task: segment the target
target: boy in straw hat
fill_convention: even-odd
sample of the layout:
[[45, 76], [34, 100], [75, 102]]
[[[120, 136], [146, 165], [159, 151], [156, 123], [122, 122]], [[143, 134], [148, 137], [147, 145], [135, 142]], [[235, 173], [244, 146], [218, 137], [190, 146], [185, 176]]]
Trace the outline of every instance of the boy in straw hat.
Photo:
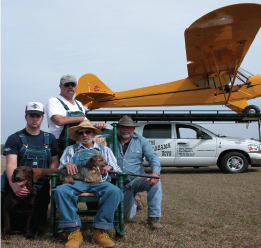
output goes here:
[[[77, 195], [84, 192], [90, 192], [95, 194], [99, 199], [99, 209], [94, 219], [93, 225], [95, 229], [93, 235], [93, 240], [102, 246], [110, 247], [114, 247], [114, 242], [109, 237], [106, 231], [113, 228], [114, 213], [118, 205], [124, 196], [118, 187], [106, 181], [100, 184], [88, 183], [79, 181], [75, 181], [75, 184], [64, 184], [53, 189], [55, 199], [59, 212], [59, 228], [62, 228], [69, 232], [68, 241], [64, 247], [71, 248], [79, 247], [83, 240], [82, 234], [80, 230], [81, 226], [81, 222], [79, 217], [77, 214]], [[92, 141], [95, 135], [102, 133], [99, 129], [95, 128], [89, 120], [85, 120], [78, 125], [70, 128], [68, 134], [71, 139], [78, 141], [78, 144], [68, 146], [65, 150], [60, 160], [59, 169], [66, 167], [69, 174], [75, 174], [77, 171], [77, 166], [84, 165], [89, 157], [95, 153], [100, 152], [104, 157], [108, 165], [103, 168], [102, 174], [106, 173], [110, 170], [121, 171], [111, 150], [107, 147]]]

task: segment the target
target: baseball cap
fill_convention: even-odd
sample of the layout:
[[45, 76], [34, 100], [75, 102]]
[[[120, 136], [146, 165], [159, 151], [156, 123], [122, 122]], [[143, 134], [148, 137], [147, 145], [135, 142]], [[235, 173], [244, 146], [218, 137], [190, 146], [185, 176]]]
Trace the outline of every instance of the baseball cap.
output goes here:
[[63, 76], [62, 76], [60, 80], [60, 84], [65, 84], [66, 83], [73, 82], [77, 84], [77, 81], [75, 76], [71, 75], [65, 75]]
[[28, 114], [33, 114], [44, 115], [44, 108], [42, 103], [38, 102], [29, 102], [26, 106], [26, 108], [25, 113]]

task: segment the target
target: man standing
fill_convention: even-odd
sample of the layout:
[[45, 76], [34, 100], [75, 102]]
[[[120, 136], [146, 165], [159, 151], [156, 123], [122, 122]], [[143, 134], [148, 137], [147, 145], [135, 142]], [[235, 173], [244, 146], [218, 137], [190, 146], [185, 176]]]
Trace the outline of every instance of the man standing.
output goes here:
[[[2, 204], [9, 190], [12, 190], [17, 197], [26, 197], [30, 192], [28, 189], [16, 182], [14, 184], [11, 179], [13, 172], [18, 166], [28, 166], [32, 168], [46, 168], [57, 169], [59, 164], [58, 153], [59, 149], [55, 137], [51, 134], [39, 130], [44, 117], [44, 111], [43, 104], [38, 102], [29, 102], [26, 106], [25, 115], [25, 119], [27, 123], [26, 128], [9, 136], [5, 144], [4, 153], [6, 157], [6, 170], [1, 177], [1, 192]], [[35, 206], [35, 213], [38, 218], [41, 225], [45, 224], [47, 216], [47, 211], [50, 198], [50, 190], [49, 179], [45, 177], [38, 179], [34, 186], [37, 191]]]
[[[49, 132], [53, 134], [58, 141], [58, 144], [61, 151], [65, 150], [64, 148], [65, 125], [69, 124], [71, 126], [76, 125], [86, 119], [84, 109], [82, 103], [74, 99], [74, 96], [76, 92], [77, 86], [77, 81], [74, 75], [63, 75], [60, 80], [60, 93], [58, 96], [50, 98], [46, 104], [47, 122], [48, 122]], [[105, 128], [106, 124], [101, 122], [97, 122], [95, 126], [100, 129]]]
[[[99, 184], [83, 182], [75, 180], [74, 184], [67, 183], [56, 187], [53, 191], [56, 204], [59, 211], [59, 228], [63, 228], [65, 231], [69, 231], [68, 241], [64, 246], [68, 248], [76, 248], [84, 241], [80, 230], [81, 226], [81, 221], [77, 213], [78, 206], [77, 205], [78, 194], [85, 192], [89, 192], [95, 194], [99, 199], [99, 209], [94, 219], [93, 225], [95, 229], [93, 235], [93, 240], [102, 246], [107, 247], [114, 247], [115, 245], [113, 241], [112, 241], [106, 231], [112, 229], [115, 210], [123, 197], [121, 190], [116, 186], [106, 181]], [[99, 145], [93, 141], [94, 136], [101, 133], [101, 131], [93, 126], [89, 120], [85, 120], [78, 125], [69, 128], [69, 137], [73, 140], [78, 141], [77, 143], [66, 148], [60, 160], [60, 164], [59, 169], [66, 167], [68, 174], [75, 174], [77, 170], [77, 166], [85, 165], [89, 157], [93, 154], [100, 152], [103, 156], [108, 165], [103, 168], [102, 174], [106, 174], [109, 170], [121, 171], [117, 164], [117, 161], [109, 147]]]
[[[152, 169], [152, 176], [160, 177], [161, 168], [159, 160], [155, 152], [148, 141], [143, 137], [133, 132], [136, 126], [137, 127], [129, 116], [123, 116], [119, 121], [117, 126], [118, 138], [118, 164], [122, 171], [126, 173], [145, 174], [145, 172], [142, 164], [144, 156]], [[148, 224], [153, 229], [163, 229], [162, 225], [159, 222], [159, 217], [161, 217], [161, 212], [162, 190], [160, 179], [153, 179], [141, 177], [128, 176], [125, 182], [124, 197], [124, 206], [125, 218], [130, 219], [134, 217], [137, 210], [137, 206], [140, 200], [137, 193], [140, 192], [147, 191], [148, 213]]]

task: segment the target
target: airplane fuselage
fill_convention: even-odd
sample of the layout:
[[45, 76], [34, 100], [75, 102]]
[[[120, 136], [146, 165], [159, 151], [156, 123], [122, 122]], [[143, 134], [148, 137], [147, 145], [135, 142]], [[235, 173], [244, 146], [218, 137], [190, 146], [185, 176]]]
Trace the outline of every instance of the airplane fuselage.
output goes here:
[[237, 85], [234, 86], [228, 101], [229, 91], [224, 92], [222, 88], [198, 87], [194, 84], [196, 77], [192, 77], [168, 83], [118, 92], [112, 92], [112, 95], [99, 98], [88, 103], [87, 105], [90, 109], [116, 107], [128, 107], [151, 106], [174, 106], [197, 105], [228, 105], [228, 106], [234, 102], [242, 102], [240, 108], [244, 109], [248, 105], [246, 101], [261, 96], [261, 75], [257, 75], [249, 78], [245, 84]]

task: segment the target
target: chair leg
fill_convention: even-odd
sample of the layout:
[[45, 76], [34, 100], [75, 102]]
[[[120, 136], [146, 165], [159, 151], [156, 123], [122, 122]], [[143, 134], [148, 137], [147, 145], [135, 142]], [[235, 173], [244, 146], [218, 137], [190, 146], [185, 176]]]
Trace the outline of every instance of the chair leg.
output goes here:
[[[125, 235], [124, 228], [124, 199], [120, 202], [119, 207], [119, 224], [120, 230], [119, 234], [120, 236], [124, 236]], [[120, 176], [118, 180], [118, 186], [121, 190], [123, 194], [124, 192], [124, 177], [122, 176]]]
[[55, 236], [55, 226], [56, 210], [56, 205], [55, 205], [53, 193], [52, 192], [51, 200], [50, 215], [50, 231], [48, 235], [49, 236]]
[[55, 189], [57, 178], [55, 177], [53, 177], [51, 181], [51, 198], [50, 215], [50, 233], [49, 231], [48, 236], [55, 236], [56, 232], [55, 234], [55, 229], [56, 213], [56, 206], [54, 196], [52, 190], [54, 187]]
[[120, 209], [119, 216], [120, 214], [119, 219], [120, 233], [119, 232], [120, 236], [124, 236], [125, 235], [124, 228], [124, 201], [122, 200], [119, 206]]

